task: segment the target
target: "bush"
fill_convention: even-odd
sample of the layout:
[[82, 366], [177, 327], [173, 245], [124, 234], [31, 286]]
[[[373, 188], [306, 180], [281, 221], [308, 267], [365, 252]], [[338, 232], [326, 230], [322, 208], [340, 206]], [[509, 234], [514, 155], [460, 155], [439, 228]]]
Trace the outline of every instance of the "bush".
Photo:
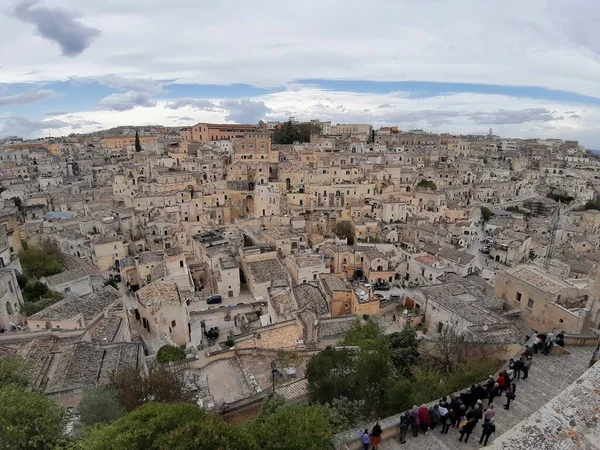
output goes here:
[[116, 391], [106, 388], [92, 388], [84, 390], [79, 409], [82, 422], [88, 426], [109, 423], [123, 416], [125, 412], [123, 407], [119, 404]]
[[165, 345], [158, 350], [156, 358], [157, 362], [163, 364], [180, 360], [185, 359], [185, 351], [180, 347], [168, 345]]
[[54, 253], [45, 251], [39, 247], [31, 246], [29, 248], [22, 250], [19, 254], [19, 258], [24, 271], [29, 275], [38, 278], [44, 276], [48, 276], [61, 273], [63, 269], [59, 261]]
[[423, 188], [431, 190], [437, 190], [437, 186], [435, 182], [431, 180], [422, 179], [417, 185], [417, 187]]
[[492, 211], [488, 208], [484, 206], [480, 206], [481, 216], [484, 222], [486, 222], [490, 220], [493, 216], [494, 215]]

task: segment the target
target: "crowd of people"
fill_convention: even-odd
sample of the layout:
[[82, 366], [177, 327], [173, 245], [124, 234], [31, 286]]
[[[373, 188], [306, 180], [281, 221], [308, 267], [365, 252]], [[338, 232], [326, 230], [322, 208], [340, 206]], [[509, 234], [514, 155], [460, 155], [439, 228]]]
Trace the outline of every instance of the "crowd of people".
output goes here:
[[[399, 437], [401, 445], [405, 443], [409, 430], [415, 438], [422, 434], [428, 434], [435, 431], [439, 424], [441, 434], [448, 434], [451, 428], [459, 431], [459, 441], [467, 443], [472, 433], [481, 425], [481, 436], [478, 442], [486, 447], [491, 436], [496, 430], [495, 419], [497, 399], [505, 398], [504, 409], [509, 410], [511, 403], [517, 396], [517, 386], [515, 381], [528, 378], [534, 353], [546, 348], [546, 342], [552, 339], [547, 336], [542, 337], [538, 334], [533, 348], [527, 345], [523, 353], [518, 360], [510, 359], [507, 370], [501, 371], [495, 379], [491, 374], [486, 382], [472, 386], [464, 392], [453, 394], [450, 398], [444, 397], [431, 407], [414, 405], [412, 409], [401, 416]], [[382, 428], [377, 422], [372, 430], [365, 429], [361, 436], [364, 450], [377, 450], [382, 440]], [[558, 344], [559, 334], [554, 342]]]

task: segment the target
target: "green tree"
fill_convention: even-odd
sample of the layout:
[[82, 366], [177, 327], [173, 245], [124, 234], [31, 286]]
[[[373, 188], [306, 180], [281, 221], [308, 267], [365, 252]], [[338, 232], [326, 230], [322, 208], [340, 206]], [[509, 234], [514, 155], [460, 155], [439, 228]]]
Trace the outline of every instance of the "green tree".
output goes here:
[[84, 390], [79, 409], [81, 416], [81, 421], [87, 426], [110, 423], [124, 415], [124, 409], [120, 404], [117, 397], [117, 392], [111, 389], [101, 387], [99, 388], [91, 388]]
[[140, 152], [142, 151], [142, 147], [140, 142], [139, 133], [140, 132], [136, 131], [135, 138], [135, 152]]
[[53, 255], [43, 250], [39, 247], [33, 245], [28, 248], [23, 250], [19, 253], [19, 257], [22, 266], [26, 274], [39, 278], [43, 276], [50, 276], [62, 272], [62, 267], [58, 259]]
[[431, 180], [422, 179], [417, 185], [417, 187], [418, 187], [431, 190], [437, 190], [437, 186], [435, 182]]
[[262, 450], [331, 450], [331, 439], [334, 434], [342, 430], [343, 423], [337, 413], [327, 406], [315, 405], [311, 406], [301, 405], [284, 405], [276, 408], [270, 408], [266, 411], [262, 411], [256, 419], [248, 425], [249, 431], [258, 443], [258, 447]]
[[484, 222], [486, 222], [490, 220], [493, 216], [494, 215], [492, 211], [488, 208], [484, 206], [480, 206], [481, 216]]
[[174, 371], [164, 366], [156, 365], [150, 365], [147, 375], [134, 368], [122, 371], [113, 375], [109, 387], [115, 390], [120, 403], [127, 411], [131, 411], [145, 403], [152, 401], [162, 403], [192, 403], [196, 399], [195, 386], [184, 379], [184, 373], [180, 371]]
[[167, 345], [163, 345], [158, 351], [156, 357], [157, 362], [163, 364], [171, 362], [185, 359], [185, 350], [178, 346]]
[[16, 272], [16, 276], [18, 284], [21, 289], [24, 289], [26, 286], [28, 282], [28, 278], [24, 275], [18, 272]]
[[28, 386], [27, 368], [26, 364], [20, 357], [14, 356], [0, 358], [0, 389], [11, 384], [15, 384], [24, 387]]
[[18, 384], [10, 384], [0, 388], [0, 447], [5, 450], [21, 450], [25, 449], [40, 450], [53, 449], [58, 443], [63, 441], [62, 431], [63, 427], [64, 411], [52, 400], [40, 393], [30, 391], [26, 388]]
[[389, 337], [392, 361], [396, 369], [403, 375], [410, 375], [412, 367], [418, 363], [420, 358], [419, 345], [414, 327], [406, 326], [399, 332], [392, 333]]
[[317, 124], [307, 123], [296, 124], [289, 121], [282, 124], [279, 128], [274, 131], [272, 138], [273, 143], [278, 144], [283, 144], [287, 145], [292, 144], [295, 142], [310, 142], [311, 135], [317, 134], [321, 134], [321, 128]]

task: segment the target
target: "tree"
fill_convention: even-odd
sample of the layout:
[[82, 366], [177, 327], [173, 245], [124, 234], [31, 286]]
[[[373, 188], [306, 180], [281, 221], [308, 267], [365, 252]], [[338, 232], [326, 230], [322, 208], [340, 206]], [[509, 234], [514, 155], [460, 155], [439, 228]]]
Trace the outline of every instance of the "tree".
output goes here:
[[317, 405], [308, 406], [304, 405], [282, 405], [274, 408], [269, 407], [261, 411], [258, 417], [248, 425], [249, 431], [258, 443], [258, 448], [265, 450], [327, 450], [331, 449], [331, 439], [334, 434], [343, 430], [344, 423], [339, 415], [329, 407]]
[[30, 391], [23, 386], [13, 383], [0, 388], [0, 438], [1, 449], [12, 450], [33, 449], [42, 450], [55, 448], [57, 444], [63, 441], [62, 431], [63, 427], [64, 411], [52, 400], [40, 393]]
[[310, 142], [311, 135], [322, 133], [319, 125], [311, 123], [296, 124], [289, 121], [282, 124], [273, 134], [272, 141], [276, 144], [284, 144], [288, 145], [297, 142]]
[[465, 343], [465, 335], [451, 326], [444, 326], [441, 331], [427, 340], [422, 347], [422, 351], [423, 357], [431, 367], [442, 372], [446, 372], [450, 373], [454, 371], [454, 367], [459, 361], [460, 352], [463, 350]]
[[23, 250], [19, 253], [19, 257], [22, 266], [26, 274], [39, 278], [43, 276], [50, 276], [62, 272], [62, 266], [55, 256], [43, 250], [39, 247], [33, 245], [28, 248]]
[[18, 284], [21, 289], [24, 289], [26, 286], [28, 282], [28, 278], [26, 276], [19, 272], [16, 272], [16, 276]]
[[484, 222], [486, 222], [490, 220], [493, 216], [494, 215], [492, 211], [488, 208], [484, 206], [480, 206], [481, 216]]
[[374, 129], [372, 127], [369, 133], [369, 136], [367, 140], [367, 144], [373, 143], [375, 142], [375, 138], [376, 134]]
[[24, 387], [28, 385], [27, 368], [25, 363], [20, 357], [14, 356], [0, 358], [0, 389], [11, 384], [15, 384]]
[[600, 210], [600, 198], [596, 198], [594, 199], [589, 201], [585, 203], [585, 210], [595, 209], [596, 210]]
[[136, 131], [135, 138], [135, 152], [140, 152], [142, 151], [142, 147], [140, 142], [139, 133], [140, 132]]
[[348, 245], [354, 245], [354, 233], [353, 228], [351, 223], [346, 221], [342, 221], [344, 222], [339, 222], [335, 224], [334, 232], [338, 238], [343, 239], [347, 239]]
[[411, 375], [411, 368], [417, 364], [420, 360], [419, 345], [414, 328], [407, 326], [402, 329], [402, 332], [396, 332], [389, 335], [392, 362], [397, 370], [404, 375]]
[[435, 182], [431, 180], [422, 179], [417, 185], [417, 187], [418, 187], [431, 190], [437, 190], [437, 186]]
[[181, 404], [165, 405], [157, 403], [148, 403], [125, 415], [109, 425], [92, 428], [86, 438], [77, 443], [77, 448], [83, 450], [161, 450], [167, 448], [163, 446], [163, 440], [168, 434], [189, 423], [204, 419], [206, 414], [195, 405], [187, 404]]
[[184, 378], [184, 373], [180, 371], [173, 371], [166, 367], [158, 365], [151, 365], [147, 374], [143, 374], [135, 368], [127, 369], [113, 375], [109, 387], [115, 390], [120, 403], [127, 411], [131, 411], [145, 403], [152, 401], [163, 403], [193, 403], [196, 398], [196, 388]]
[[101, 387], [99, 388], [92, 388], [84, 390], [79, 409], [82, 422], [87, 426], [110, 423], [124, 415], [125, 410], [119, 403], [117, 396], [117, 392], [111, 389]]
[[157, 362], [164, 364], [170, 362], [177, 361], [185, 359], [185, 351], [181, 347], [177, 346], [167, 345], [163, 345], [158, 351], [156, 357]]

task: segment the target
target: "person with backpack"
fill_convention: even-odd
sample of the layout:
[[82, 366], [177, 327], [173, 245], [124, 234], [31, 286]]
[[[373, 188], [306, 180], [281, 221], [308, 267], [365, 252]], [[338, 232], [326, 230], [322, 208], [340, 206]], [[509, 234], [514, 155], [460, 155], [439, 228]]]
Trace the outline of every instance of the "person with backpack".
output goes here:
[[418, 437], [420, 423], [419, 412], [417, 405], [414, 405], [412, 409], [409, 413], [410, 423], [412, 431], [414, 437]]
[[373, 428], [370, 435], [370, 442], [373, 450], [377, 450], [382, 440], [382, 429], [378, 422], [377, 422]]
[[485, 421], [482, 426], [483, 430], [481, 437], [479, 441], [479, 444], [483, 444], [483, 446], [487, 446], [488, 440], [491, 434], [495, 432], [496, 430], [494, 420], [493, 418], [488, 421]]
[[444, 417], [442, 417], [442, 427], [441, 434], [448, 434], [449, 428], [454, 425], [455, 421], [455, 415], [454, 410], [450, 408], [449, 410], [448, 408], [448, 414]]
[[463, 442], [467, 443], [470, 435], [473, 431], [477, 423], [477, 421], [475, 418], [471, 418], [471, 419], [467, 421], [463, 421], [459, 427], [460, 436], [459, 441], [461, 442], [463, 441], [463, 437], [465, 437], [465, 441]]
[[401, 444], [405, 444], [406, 442], [406, 436], [410, 423], [410, 419], [409, 412], [407, 412], [401, 417], [400, 421], [400, 425], [399, 440]]
[[505, 404], [504, 409], [509, 410], [510, 406], [510, 402], [516, 398], [516, 384], [512, 383], [507, 390], [505, 396], [506, 394], [507, 401], [506, 406]]
[[488, 395], [489, 403], [488, 401], [488, 406], [492, 404], [494, 399], [495, 398], [501, 395], [498, 383], [495, 383], [493, 388], [490, 391]]

